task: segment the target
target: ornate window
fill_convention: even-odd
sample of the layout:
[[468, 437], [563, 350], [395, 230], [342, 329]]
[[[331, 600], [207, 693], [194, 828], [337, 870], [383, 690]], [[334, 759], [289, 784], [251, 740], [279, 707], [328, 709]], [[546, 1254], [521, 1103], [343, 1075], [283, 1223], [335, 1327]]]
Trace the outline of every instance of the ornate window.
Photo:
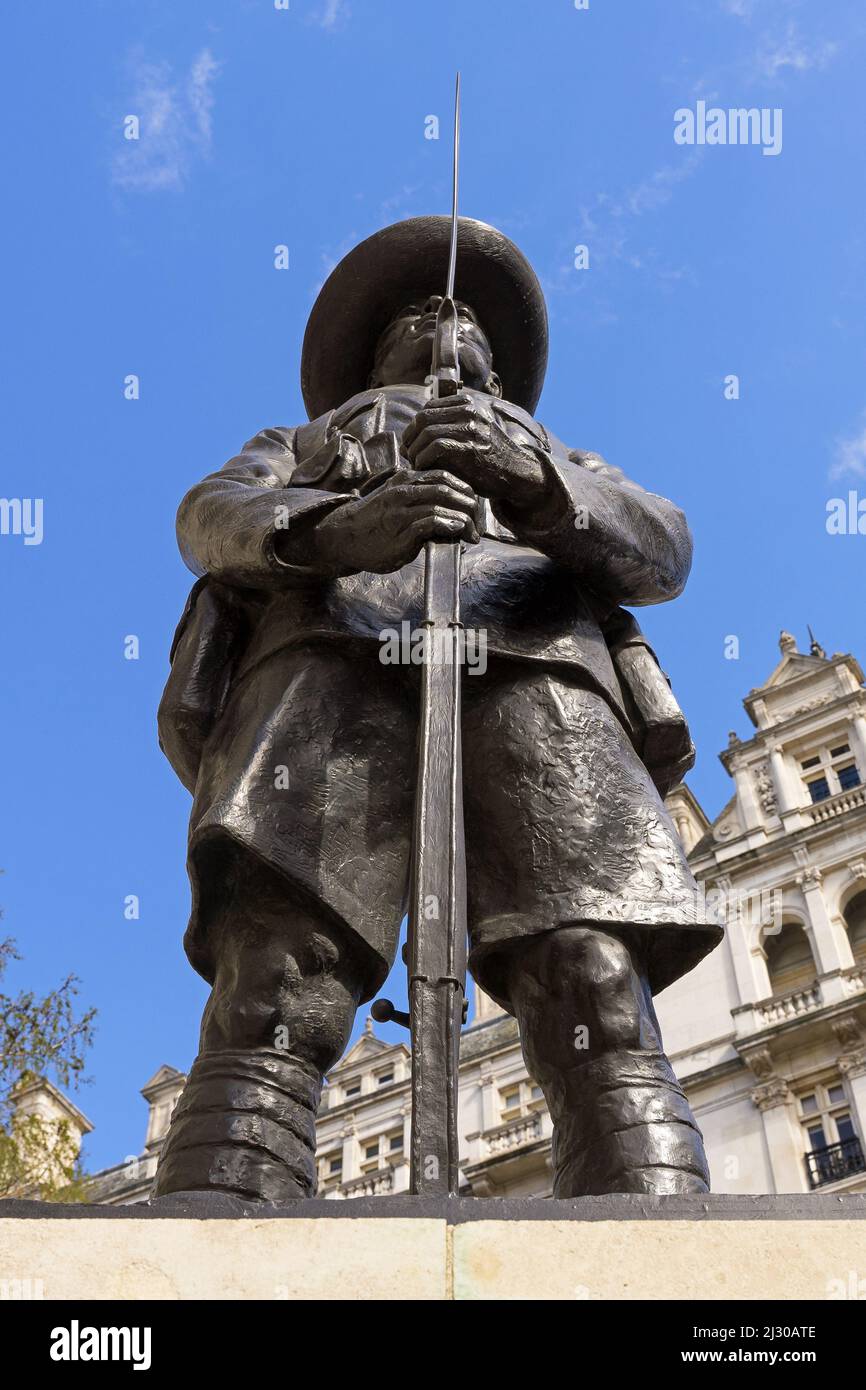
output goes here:
[[319, 1177], [318, 1186], [320, 1190], [338, 1186], [342, 1178], [343, 1161], [341, 1149], [336, 1149], [323, 1154], [318, 1161]]
[[858, 965], [866, 964], [866, 890], [857, 894], [849, 903], [844, 912], [844, 917], [852, 953]]
[[403, 1131], [402, 1127], [378, 1136], [370, 1137], [362, 1142], [363, 1157], [361, 1167], [364, 1174], [380, 1168], [385, 1168], [389, 1166], [389, 1159], [396, 1162], [402, 1154], [403, 1148]]
[[380, 1140], [378, 1136], [374, 1139], [369, 1139], [363, 1142], [363, 1158], [361, 1166], [361, 1170], [365, 1173], [379, 1167], [380, 1145]]
[[798, 1097], [801, 1123], [804, 1131], [804, 1144], [807, 1172], [812, 1188], [843, 1179], [866, 1170], [862, 1147], [855, 1128], [845, 1087], [840, 1080], [833, 1080], [816, 1086]]
[[786, 995], [798, 990], [805, 989], [814, 983], [817, 972], [808, 936], [803, 927], [796, 923], [788, 923], [783, 925], [779, 933], [766, 933], [763, 938], [763, 945], [772, 992], [774, 996]]
[[545, 1103], [541, 1089], [531, 1078], [502, 1087], [499, 1092], [500, 1112], [500, 1121], [504, 1123], [543, 1108]]
[[812, 802], [816, 803], [861, 784], [861, 777], [848, 742], [841, 736], [839, 741], [828, 747], [800, 759], [801, 774]]

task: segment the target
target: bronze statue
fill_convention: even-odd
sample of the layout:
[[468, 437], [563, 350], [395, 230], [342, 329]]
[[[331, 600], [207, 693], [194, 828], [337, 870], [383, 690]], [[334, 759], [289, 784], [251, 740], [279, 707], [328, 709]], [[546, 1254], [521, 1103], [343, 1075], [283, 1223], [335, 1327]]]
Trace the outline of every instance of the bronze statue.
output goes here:
[[691, 539], [682, 512], [591, 453], [566, 447], [532, 416], [547, 366], [547, 319], [539, 281], [518, 249], [492, 226], [460, 218], [455, 323], [461, 390], [433, 400], [427, 388], [448, 258], [450, 218], [422, 216], [387, 227], [357, 246], [333, 271], [313, 307], [303, 348], [302, 385], [310, 423], [265, 430], [185, 497], [177, 519], [181, 552], [198, 578], [177, 633], [160, 719], [161, 744], [194, 798], [188, 851], [193, 903], [185, 944], [190, 961], [212, 986], [195, 1061], [160, 1160], [155, 1194], [216, 1191], [271, 1202], [314, 1192], [315, 1117], [324, 1075], [344, 1051], [358, 1005], [374, 997], [391, 967], [407, 902], [423, 663], [383, 661], [383, 634], [417, 630], [425, 622], [424, 551], [430, 541], [460, 542], [460, 620], [486, 658], [464, 669], [461, 723], [469, 962], [474, 979], [518, 1020], [527, 1067], [544, 1092], [554, 1123], [554, 1195], [706, 1192], [708, 1177], [701, 1136], [664, 1051], [651, 996], [696, 965], [722, 935], [706, 916], [662, 797], [693, 761], [688, 731], [651, 650], [625, 606], [665, 602], [681, 592], [690, 567]]

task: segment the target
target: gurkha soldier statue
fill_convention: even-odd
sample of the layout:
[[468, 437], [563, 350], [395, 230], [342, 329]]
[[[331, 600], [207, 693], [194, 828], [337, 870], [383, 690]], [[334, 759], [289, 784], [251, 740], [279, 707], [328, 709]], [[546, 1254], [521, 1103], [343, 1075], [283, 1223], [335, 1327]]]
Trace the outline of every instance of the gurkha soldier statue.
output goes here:
[[[722, 930], [701, 912], [695, 884], [662, 798], [693, 761], [688, 731], [655, 658], [626, 607], [669, 601], [681, 592], [690, 566], [691, 538], [682, 512], [591, 453], [565, 446], [533, 418], [547, 359], [547, 314], [537, 276], [512, 242], [488, 224], [459, 219], [452, 392], [430, 395], [431, 362], [441, 323], [451, 218], [431, 216], [401, 221], [362, 241], [333, 271], [315, 302], [302, 347], [302, 387], [310, 423], [266, 429], [184, 498], [177, 523], [182, 556], [198, 578], [178, 631], [159, 721], [163, 748], [193, 797], [188, 863], [194, 901], [185, 946], [192, 965], [211, 985], [196, 1058], [160, 1159], [154, 1195], [219, 1193], [248, 1201], [281, 1202], [315, 1193], [315, 1118], [324, 1076], [345, 1049], [357, 1008], [377, 994], [394, 959], [410, 892], [412, 862], [425, 848], [416, 805], [424, 669], [381, 661], [383, 635], [429, 623], [432, 559], [444, 549], [460, 555], [459, 621], [483, 643], [487, 661], [463, 673], [459, 718], [463, 758], [443, 770], [462, 793], [460, 856], [464, 856], [469, 969], [477, 983], [518, 1021], [527, 1069], [542, 1089], [553, 1120], [554, 1197], [606, 1193], [699, 1194], [709, 1190], [702, 1138], [665, 1054], [652, 998], [715, 947]], [[457, 1088], [453, 1068], [433, 1068], [434, 1084]]]

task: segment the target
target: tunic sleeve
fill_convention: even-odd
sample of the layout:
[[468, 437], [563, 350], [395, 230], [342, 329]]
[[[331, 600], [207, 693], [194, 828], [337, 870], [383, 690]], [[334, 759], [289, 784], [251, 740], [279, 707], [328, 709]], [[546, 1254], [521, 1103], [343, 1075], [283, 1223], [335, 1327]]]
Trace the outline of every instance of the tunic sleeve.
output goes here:
[[[197, 575], [207, 574], [229, 585], [259, 589], [283, 589], [320, 578], [314, 563], [309, 562], [302, 540], [325, 512], [346, 502], [347, 497], [310, 487], [292, 487], [291, 480], [297, 461], [294, 446], [295, 430], [269, 429], [260, 433], [223, 467], [192, 488], [180, 505], [177, 521], [178, 543], [185, 563]], [[304, 560], [296, 564], [292, 549], [304, 552]]]
[[674, 599], [683, 589], [691, 567], [692, 539], [683, 511], [664, 498], [643, 489], [597, 455], [576, 450], [542, 457], [550, 482], [549, 497], [540, 514], [517, 514], [503, 505], [496, 510], [500, 518], [523, 541], [575, 572], [594, 592], [612, 604], [647, 605]]

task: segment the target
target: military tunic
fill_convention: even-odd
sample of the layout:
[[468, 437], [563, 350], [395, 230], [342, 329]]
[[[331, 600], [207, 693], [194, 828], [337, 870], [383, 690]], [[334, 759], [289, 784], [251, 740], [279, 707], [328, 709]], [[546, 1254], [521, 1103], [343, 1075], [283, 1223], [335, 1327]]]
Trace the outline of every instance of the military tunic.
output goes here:
[[[661, 602], [679, 594], [688, 572], [692, 545], [684, 517], [671, 503], [638, 487], [596, 456], [568, 450], [518, 407], [498, 402], [494, 406], [505, 431], [542, 459], [556, 504], [541, 517], [514, 516], [505, 505], [488, 510], [481, 542], [464, 548], [460, 616], [486, 642], [487, 670], [464, 676], [464, 781], [470, 964], [482, 984], [505, 1004], [498, 976], [498, 955], [513, 939], [569, 922], [621, 924], [646, 934], [650, 984], [656, 991], [693, 967], [719, 940], [719, 928], [701, 913], [692, 873], [658, 793], [634, 748], [626, 703], [600, 624], [611, 607]], [[224, 701], [201, 754], [190, 826], [189, 862], [194, 901], [186, 942], [191, 961], [206, 978], [213, 978], [207, 926], [221, 855], [208, 852], [227, 836], [333, 915], [366, 946], [369, 968], [364, 997], [375, 994], [393, 960], [406, 901], [415, 777], [419, 668], [381, 663], [382, 633], [420, 622], [423, 600], [423, 554], [395, 573], [323, 577], [313, 562], [292, 559], [291, 538], [352, 492], [359, 478], [341, 475], [336, 444], [347, 439], [361, 447], [370, 486], [384, 460], [398, 461], [399, 436], [424, 401], [422, 386], [368, 390], [309, 426], [264, 431], [222, 470], [192, 489], [179, 509], [178, 532], [182, 552], [193, 571], [243, 595], [244, 639], [231, 657]], [[278, 549], [275, 526], [287, 532]]]

